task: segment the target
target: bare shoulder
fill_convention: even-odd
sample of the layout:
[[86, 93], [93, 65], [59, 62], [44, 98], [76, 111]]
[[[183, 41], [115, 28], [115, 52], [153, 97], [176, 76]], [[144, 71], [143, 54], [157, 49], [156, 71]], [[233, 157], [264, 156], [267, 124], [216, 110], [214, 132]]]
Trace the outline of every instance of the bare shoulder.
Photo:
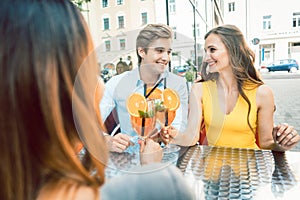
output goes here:
[[62, 199], [67, 200], [95, 200], [97, 196], [97, 194], [95, 190], [90, 187], [76, 184], [71, 184], [67, 183], [67, 184], [58, 183], [55, 187], [51, 186], [52, 187], [47, 186], [43, 188], [42, 189], [39, 194], [37, 200], [47, 200], [49, 199], [58, 200]]
[[195, 92], [202, 92], [202, 82], [195, 82], [197, 83], [193, 83], [192, 86], [191, 90]]
[[202, 83], [200, 82], [196, 82], [195, 84], [194, 82], [191, 88], [191, 94], [193, 94], [197, 96], [197, 97], [201, 97], [202, 95], [202, 91], [203, 91], [202, 87]]
[[94, 190], [92, 188], [85, 186], [81, 186], [78, 190], [75, 195], [75, 200], [94, 200], [96, 199], [96, 195]]
[[273, 92], [271, 88], [267, 85], [264, 84], [264, 85], [259, 86], [257, 90], [257, 96], [258, 98], [262, 98], [273, 97]]
[[257, 89], [256, 99], [258, 107], [260, 105], [271, 103], [273, 104], [274, 102], [274, 95], [272, 90], [269, 86], [264, 84], [264, 85], [259, 86]]

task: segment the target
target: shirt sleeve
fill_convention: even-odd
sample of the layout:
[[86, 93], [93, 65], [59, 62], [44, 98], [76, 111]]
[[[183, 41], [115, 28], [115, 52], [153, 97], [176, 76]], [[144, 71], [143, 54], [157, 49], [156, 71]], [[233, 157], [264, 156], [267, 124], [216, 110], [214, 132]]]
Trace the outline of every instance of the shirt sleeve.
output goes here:
[[188, 91], [187, 86], [185, 80], [181, 79], [180, 81], [179, 79], [179, 83], [176, 89], [176, 93], [177, 92], [180, 99], [180, 105], [178, 109], [176, 111], [176, 116], [172, 124], [172, 126], [173, 126], [181, 132], [182, 132], [186, 129], [187, 125], [188, 111]]
[[104, 90], [104, 94], [100, 102], [100, 108], [101, 116], [103, 121], [103, 123], [115, 107], [114, 95], [115, 86], [117, 81], [115, 77], [114, 77], [108, 81], [105, 85]]

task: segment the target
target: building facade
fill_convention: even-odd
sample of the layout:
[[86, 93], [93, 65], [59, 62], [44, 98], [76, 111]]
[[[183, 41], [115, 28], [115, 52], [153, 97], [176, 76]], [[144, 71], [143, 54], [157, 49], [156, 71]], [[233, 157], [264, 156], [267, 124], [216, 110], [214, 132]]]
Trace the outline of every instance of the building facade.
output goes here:
[[[169, 0], [166, 4], [166, 0], [156, 0], [155, 7], [156, 13], [163, 13], [163, 16], [156, 15], [156, 21], [169, 24], [169, 26], [173, 29], [174, 35], [174, 47], [172, 62], [174, 67], [179, 66], [186, 65], [186, 62], [191, 62], [198, 68], [201, 64], [203, 56], [203, 52], [204, 36], [207, 31], [213, 27], [219, 24], [223, 24], [223, 10], [222, 1], [200, 0]], [[168, 2], [168, 12], [163, 12], [165, 8], [162, 8], [161, 5], [167, 5]], [[168, 20], [165, 18], [168, 17]]]
[[223, 0], [133, 0], [92, 0], [84, 6], [89, 8], [88, 12], [83, 13], [89, 24], [95, 42], [98, 59], [101, 67], [108, 63], [116, 64], [121, 58], [125, 61], [129, 54], [134, 66], [136, 66], [137, 60], [135, 49], [135, 42], [137, 34], [146, 24], [153, 23], [162, 23], [167, 24], [173, 29], [174, 35], [172, 66], [178, 66], [185, 65], [187, 62], [192, 63], [197, 67], [201, 64], [203, 53], [204, 34], [211, 28], [219, 24], [223, 23]]
[[101, 65], [110, 62], [114, 63], [118, 62], [121, 58], [125, 61], [129, 55], [131, 57], [134, 64], [137, 63], [137, 59], [135, 51], [135, 41], [139, 30], [149, 23], [155, 23], [155, 17], [154, 0], [99, 0], [100, 4], [100, 10], [99, 8], [100, 18], [98, 19], [101, 23], [101, 24], [98, 30], [100, 34], [100, 42], [96, 49], [99, 62]]
[[297, 0], [287, 0], [283, 1], [279, 0], [224, 0], [224, 21], [227, 23], [231, 23], [237, 25], [243, 32], [248, 42], [256, 53], [256, 64], [257, 68], [279, 59], [290, 58], [296, 59], [300, 64], [300, 2]]

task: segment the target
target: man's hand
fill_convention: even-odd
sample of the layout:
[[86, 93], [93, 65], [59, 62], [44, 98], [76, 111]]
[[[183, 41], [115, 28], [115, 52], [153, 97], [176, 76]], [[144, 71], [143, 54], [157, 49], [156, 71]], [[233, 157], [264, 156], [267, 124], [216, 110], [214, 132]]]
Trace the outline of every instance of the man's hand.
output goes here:
[[110, 136], [106, 136], [107, 138], [107, 142], [109, 150], [109, 151], [113, 152], [117, 152], [120, 153], [125, 151], [131, 144], [130, 140], [131, 138], [132, 137], [126, 134], [125, 134], [120, 133], [112, 137]]

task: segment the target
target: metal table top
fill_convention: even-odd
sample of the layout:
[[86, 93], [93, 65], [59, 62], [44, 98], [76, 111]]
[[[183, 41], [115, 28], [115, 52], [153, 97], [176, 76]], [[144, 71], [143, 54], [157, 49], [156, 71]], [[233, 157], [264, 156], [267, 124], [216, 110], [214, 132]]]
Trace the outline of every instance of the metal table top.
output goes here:
[[198, 145], [188, 149], [183, 156], [180, 157], [177, 164], [178, 168], [182, 171], [185, 177], [196, 192], [197, 199], [285, 199], [299, 199], [300, 193], [300, 152], [287, 152], [283, 153], [266, 150], [258, 150], [218, 147], [202, 146]]
[[[128, 173], [135, 173], [135, 172], [134, 168], [139, 166], [141, 165], [140, 160], [140, 156], [139, 154], [119, 153], [110, 152], [109, 160], [106, 167], [106, 178], [110, 179], [116, 176]], [[178, 146], [171, 146], [168, 152], [164, 152], [163, 158], [161, 162], [167, 164], [165, 165], [169, 165], [171, 164], [176, 165], [179, 157], [180, 157], [180, 152], [181, 154], [182, 156], [184, 152], [182, 152], [178, 151], [183, 148], [178, 148]]]
[[[300, 199], [300, 152], [294, 152], [290, 151], [283, 153], [266, 150], [259, 150], [234, 148], [216, 147], [196, 145], [188, 148], [183, 148], [178, 152], [172, 152], [164, 155], [163, 162], [176, 165], [182, 172], [188, 183], [192, 187], [196, 194], [197, 199], [289, 199]], [[132, 171], [130, 170], [140, 164], [139, 155], [122, 153], [111, 153], [109, 162], [106, 168], [106, 175], [107, 179]]]

